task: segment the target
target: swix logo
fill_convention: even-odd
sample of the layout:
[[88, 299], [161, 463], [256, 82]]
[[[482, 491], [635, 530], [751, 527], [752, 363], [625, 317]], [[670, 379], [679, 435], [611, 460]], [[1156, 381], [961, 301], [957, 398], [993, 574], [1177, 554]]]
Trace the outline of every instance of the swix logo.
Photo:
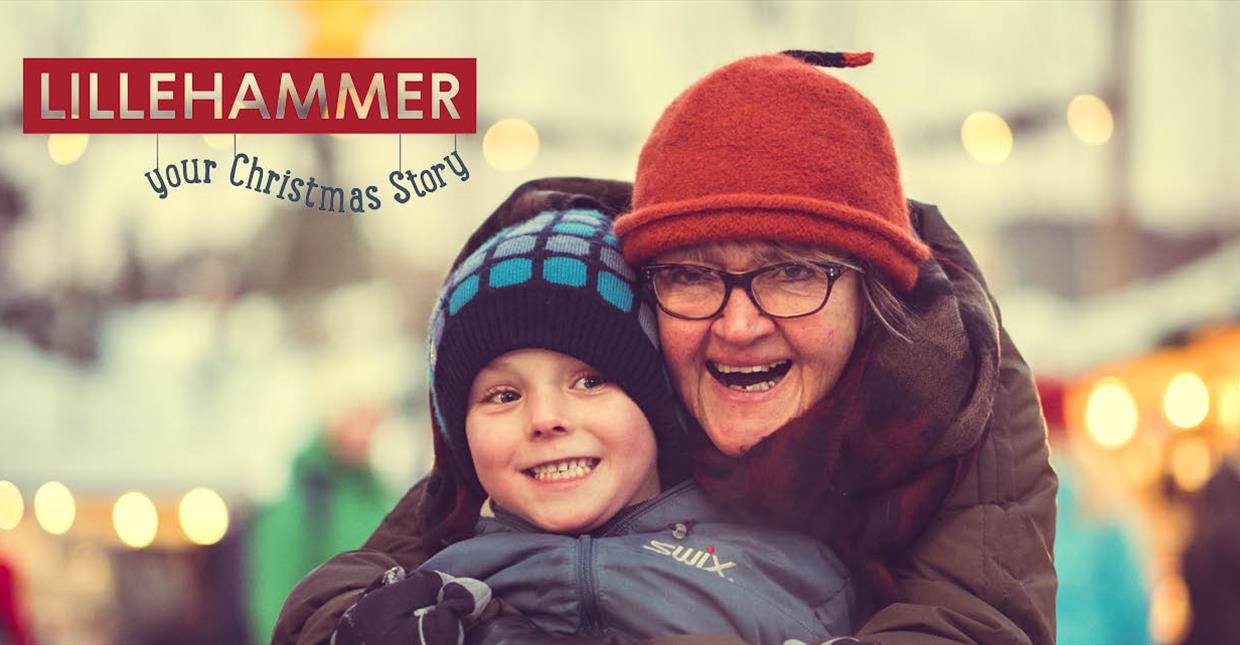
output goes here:
[[736, 566], [736, 562], [730, 561], [722, 562], [713, 551], [713, 546], [704, 550], [687, 547], [683, 545], [667, 543], [652, 539], [648, 544], [643, 545], [643, 549], [673, 558], [674, 560], [687, 566], [714, 573], [731, 582], [735, 582], [733, 578], [725, 575], [724, 571]]

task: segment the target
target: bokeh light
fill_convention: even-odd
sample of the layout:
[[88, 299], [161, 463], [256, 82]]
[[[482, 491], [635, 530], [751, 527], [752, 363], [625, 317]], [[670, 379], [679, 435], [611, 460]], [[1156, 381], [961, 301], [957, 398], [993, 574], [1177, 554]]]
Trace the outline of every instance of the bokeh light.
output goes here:
[[21, 520], [24, 513], [24, 502], [20, 490], [12, 483], [8, 481], [0, 481], [0, 530], [11, 530], [17, 527]]
[[1162, 453], [1160, 443], [1153, 438], [1146, 436], [1137, 436], [1124, 450], [1121, 455], [1121, 463], [1129, 480], [1134, 486], [1141, 487], [1152, 485], [1156, 483], [1162, 471]]
[[1192, 372], [1181, 372], [1172, 378], [1165, 391], [1163, 402], [1164, 414], [1173, 425], [1180, 429], [1191, 429], [1201, 424], [1209, 413], [1209, 391], [1201, 377]]
[[1155, 643], [1166, 643], [1177, 642], [1182, 638], [1190, 620], [1190, 612], [1188, 591], [1183, 579], [1177, 575], [1168, 575], [1158, 581], [1151, 592], [1150, 605], [1150, 635]]
[[521, 119], [507, 118], [497, 122], [488, 129], [483, 139], [483, 154], [489, 164], [496, 169], [505, 172], [513, 172], [521, 170], [530, 165], [539, 153], [539, 136], [535, 128], [529, 123]]
[[234, 136], [236, 136], [236, 140], [240, 141], [245, 135], [222, 134], [214, 133], [205, 133], [201, 135], [208, 147], [220, 150], [231, 150], [234, 142]]
[[228, 509], [223, 499], [214, 491], [204, 488], [197, 488], [187, 493], [180, 502], [178, 512], [181, 529], [188, 539], [195, 544], [207, 546], [219, 542], [227, 532], [229, 524]]
[[112, 517], [115, 530], [121, 541], [130, 547], [141, 548], [148, 546], [154, 539], [158, 529], [158, 513], [152, 501], [140, 492], [128, 492], [121, 496], [114, 505]]
[[993, 112], [985, 111], [978, 111], [968, 115], [961, 128], [961, 140], [968, 154], [983, 164], [1000, 164], [1011, 154], [1013, 140], [1011, 129], [1001, 116]]
[[1219, 391], [1217, 407], [1217, 418], [1220, 430], [1229, 439], [1233, 441], [1240, 439], [1240, 382], [1227, 382]]
[[1197, 491], [1205, 484], [1212, 472], [1212, 461], [1210, 449], [1204, 440], [1199, 437], [1193, 436], [1178, 442], [1173, 446], [1171, 454], [1171, 474], [1177, 486], [1182, 490], [1189, 492]]
[[1090, 392], [1086, 408], [1086, 428], [1090, 437], [1101, 446], [1109, 448], [1118, 448], [1130, 441], [1136, 432], [1138, 416], [1135, 400], [1126, 385], [1120, 380], [1109, 377], [1099, 381]]
[[64, 134], [58, 133], [49, 135], [48, 142], [48, 153], [52, 160], [59, 165], [69, 165], [74, 163], [82, 157], [88, 147], [90, 134]]
[[1101, 145], [1106, 143], [1112, 136], [1114, 129], [1113, 117], [1110, 109], [1104, 101], [1095, 95], [1080, 95], [1072, 99], [1067, 109], [1067, 121], [1070, 129], [1075, 136], [1084, 143], [1091, 145]]
[[49, 533], [55, 535], [63, 535], [72, 527], [76, 514], [76, 505], [72, 495], [66, 486], [59, 482], [53, 481], [44, 484], [35, 493], [33, 506], [36, 519], [40, 526]]

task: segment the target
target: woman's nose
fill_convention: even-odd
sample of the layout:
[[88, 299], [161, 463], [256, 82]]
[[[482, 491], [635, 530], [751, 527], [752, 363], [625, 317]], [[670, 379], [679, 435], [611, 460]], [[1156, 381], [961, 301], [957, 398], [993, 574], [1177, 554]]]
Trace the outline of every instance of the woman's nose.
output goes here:
[[739, 286], [732, 286], [732, 291], [724, 308], [712, 324], [712, 331], [718, 338], [731, 344], [741, 345], [749, 343], [773, 332], [775, 327], [773, 320], [758, 308], [745, 289]]

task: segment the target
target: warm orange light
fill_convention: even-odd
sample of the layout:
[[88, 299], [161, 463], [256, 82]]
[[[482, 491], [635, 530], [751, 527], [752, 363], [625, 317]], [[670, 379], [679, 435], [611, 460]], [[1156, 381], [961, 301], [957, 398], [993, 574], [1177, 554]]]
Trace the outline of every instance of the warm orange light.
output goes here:
[[1197, 491], [1204, 485], [1211, 475], [1213, 466], [1211, 453], [1209, 447], [1203, 439], [1198, 436], [1190, 436], [1176, 443], [1171, 449], [1171, 474], [1177, 486], [1182, 490], [1189, 492]]
[[1091, 390], [1086, 407], [1086, 429], [1090, 437], [1101, 446], [1108, 448], [1118, 448], [1129, 442], [1135, 434], [1138, 422], [1138, 414], [1135, 401], [1127, 386], [1117, 378], [1109, 377], [1100, 380]]
[[1217, 409], [1217, 420], [1221, 431], [1230, 441], [1240, 440], [1240, 381], [1225, 383], [1219, 390]]
[[1101, 145], [1110, 140], [1114, 130], [1114, 125], [1112, 113], [1106, 103], [1097, 96], [1089, 95], [1079, 95], [1072, 100], [1067, 109], [1067, 121], [1070, 129], [1075, 136], [1084, 143], [1091, 145]]
[[41, 527], [50, 534], [57, 535], [63, 535], [72, 527], [76, 514], [76, 505], [72, 495], [66, 486], [59, 482], [52, 481], [46, 483], [37, 490], [34, 497], [34, 511], [35, 517]]
[[8, 481], [0, 481], [0, 530], [12, 530], [18, 526], [24, 514], [24, 502], [20, 490], [12, 483]]
[[48, 142], [48, 153], [52, 160], [59, 165], [70, 165], [81, 159], [89, 144], [90, 134], [62, 134], [58, 133], [49, 135]]
[[226, 534], [229, 524], [228, 509], [222, 498], [211, 489], [199, 488], [191, 491], [184, 496], [179, 506], [178, 513], [182, 531], [191, 542], [201, 545], [210, 545], [219, 542]]
[[981, 163], [990, 165], [1002, 163], [1011, 153], [1013, 139], [1011, 129], [1001, 116], [993, 112], [985, 111], [971, 113], [964, 121], [961, 128], [961, 140], [968, 154]]
[[1161, 472], [1161, 463], [1162, 457], [1160, 444], [1155, 440], [1149, 437], [1139, 437], [1127, 446], [1121, 455], [1121, 462], [1130, 482], [1135, 486], [1140, 487], [1151, 485], [1156, 481]]
[[1150, 619], [1150, 632], [1154, 642], [1163, 643], [1176, 642], [1180, 640], [1189, 624], [1190, 614], [1188, 591], [1182, 578], [1177, 575], [1169, 575], [1160, 580], [1154, 587], [1151, 594]]
[[1163, 406], [1166, 417], [1174, 426], [1182, 430], [1195, 428], [1203, 422], [1208, 415], [1210, 402], [1208, 389], [1201, 377], [1195, 373], [1186, 371], [1175, 375], [1169, 383], [1164, 393]]
[[152, 501], [140, 492], [129, 492], [119, 498], [113, 507], [113, 520], [115, 531], [123, 543], [134, 548], [144, 548], [152, 543], [158, 530], [158, 513]]
[[503, 172], [513, 172], [521, 170], [530, 165], [539, 153], [539, 136], [537, 130], [527, 121], [514, 118], [509, 118], [498, 121], [489, 128], [483, 138], [483, 156], [491, 166]]

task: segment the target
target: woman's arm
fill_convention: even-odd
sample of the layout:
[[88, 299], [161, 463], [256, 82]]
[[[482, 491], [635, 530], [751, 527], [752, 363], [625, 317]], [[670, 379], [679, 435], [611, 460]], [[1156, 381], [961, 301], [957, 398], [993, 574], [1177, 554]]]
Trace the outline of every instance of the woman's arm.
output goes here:
[[280, 612], [272, 638], [272, 644], [291, 645], [306, 645], [328, 643], [341, 615], [359, 599], [366, 588], [387, 570], [398, 565], [412, 570], [427, 559], [421, 547], [421, 533], [416, 511], [424, 493], [426, 483], [425, 479], [410, 489], [385, 518], [380, 526], [360, 550], [345, 552], [335, 556], [306, 575], [291, 592]]
[[883, 607], [858, 629], [857, 638], [887, 645], [906, 643], [1053, 643], [1055, 638], [1054, 602], [1057, 583], [1052, 558], [1057, 480], [1049, 465], [1044, 425], [1028, 368], [1003, 331], [1000, 390], [996, 398], [994, 423], [968, 473], [912, 550], [894, 567], [900, 602]]
[[[1000, 325], [1000, 379], [990, 428], [977, 449], [971, 466], [914, 547], [893, 566], [900, 601], [881, 608], [858, 629], [858, 638], [887, 645], [902, 643], [1054, 643], [1055, 634], [1055, 595], [1057, 584], [1052, 557], [1057, 479], [1049, 464], [1045, 425], [1028, 365]], [[980, 277], [976, 264], [958, 237], [935, 207], [914, 203], [914, 221], [925, 240], [942, 255]]]

